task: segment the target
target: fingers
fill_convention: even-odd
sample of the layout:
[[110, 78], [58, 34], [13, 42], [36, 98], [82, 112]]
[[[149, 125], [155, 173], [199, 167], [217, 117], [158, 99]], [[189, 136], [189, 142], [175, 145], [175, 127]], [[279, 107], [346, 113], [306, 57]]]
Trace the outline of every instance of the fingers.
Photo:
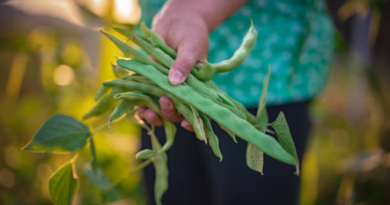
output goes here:
[[164, 124], [163, 123], [161, 119], [153, 110], [145, 108], [139, 108], [138, 111], [139, 117], [146, 120], [149, 124], [156, 126], [160, 126]]
[[[138, 114], [140, 118], [144, 119], [150, 124], [155, 126], [159, 126], [163, 125], [163, 123], [159, 116], [152, 110], [147, 108], [142, 107], [138, 109]], [[181, 120], [181, 126], [188, 131], [193, 132], [195, 132], [194, 131], [193, 127], [189, 121], [178, 115], [176, 109], [172, 105], [174, 112], [169, 108], [164, 111], [162, 111], [166, 108], [162, 109], [163, 105], [161, 105], [161, 107], [162, 113], [166, 111], [164, 118], [166, 119], [166, 117], [167, 113], [171, 113], [170, 119], [167, 119], [168, 120], [174, 122], [180, 122]], [[162, 101], [170, 103], [174, 103], [167, 97], [161, 97], [160, 100], [160, 105]]]
[[194, 132], [193, 126], [191, 124], [188, 120], [184, 119], [183, 121], [182, 119], [181, 125], [183, 128], [191, 132]]
[[168, 97], [164, 96], [159, 99], [162, 117], [167, 120], [173, 122], [180, 122], [183, 118], [183, 117], [179, 115], [172, 100]]
[[[166, 120], [170, 121], [171, 122], [179, 122], [184, 119], [181, 115], [179, 115], [172, 100], [168, 97], [164, 96], [159, 99], [159, 100], [161, 112], [162, 117]], [[142, 107], [138, 109], [138, 114], [140, 118], [144, 119], [150, 124], [157, 126], [159, 126], [163, 124], [162, 120], [153, 110], [146, 108]]]
[[197, 61], [204, 60], [198, 56], [201, 56], [202, 50], [196, 40], [190, 38], [192, 37], [188, 35], [182, 38], [179, 42], [178, 47], [178, 53], [177, 57], [172, 66], [169, 73], [169, 80], [172, 85], [178, 85], [184, 82], [191, 70]]

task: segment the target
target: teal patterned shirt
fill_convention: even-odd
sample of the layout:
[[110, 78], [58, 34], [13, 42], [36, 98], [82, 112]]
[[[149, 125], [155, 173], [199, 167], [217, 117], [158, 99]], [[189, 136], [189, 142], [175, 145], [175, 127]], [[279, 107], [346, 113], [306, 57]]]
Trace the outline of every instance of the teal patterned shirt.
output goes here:
[[[257, 107], [262, 90], [263, 81], [268, 69], [268, 65], [272, 66], [267, 96], [267, 105], [277, 105], [308, 100], [318, 95], [323, 89], [327, 81], [332, 60], [334, 48], [335, 31], [324, 2], [320, 0], [251, 0], [220, 25], [210, 34], [209, 49], [209, 61], [213, 63], [228, 59], [240, 45], [241, 41], [249, 28], [251, 18], [258, 33], [257, 42], [252, 52], [241, 66], [229, 72], [214, 75], [213, 80], [221, 90], [248, 107]], [[165, 0], [140, 0], [142, 11], [142, 19], [149, 27], [154, 16], [164, 4]]]

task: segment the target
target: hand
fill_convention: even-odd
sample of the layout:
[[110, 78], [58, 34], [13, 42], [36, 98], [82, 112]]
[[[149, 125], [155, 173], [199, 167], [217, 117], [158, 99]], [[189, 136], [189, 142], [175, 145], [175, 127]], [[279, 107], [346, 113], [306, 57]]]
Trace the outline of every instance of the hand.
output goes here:
[[[196, 62], [204, 62], [204, 59], [207, 58], [208, 44], [208, 29], [203, 19], [195, 13], [185, 12], [187, 13], [178, 14], [178, 12], [165, 12], [167, 9], [163, 9], [154, 17], [153, 25], [156, 26], [155, 31], [163, 38], [167, 45], [177, 51], [178, 55], [171, 68], [168, 77], [172, 85], [178, 85], [184, 82]], [[167, 120], [173, 122], [181, 122], [182, 127], [190, 131], [194, 131], [192, 125], [185, 119], [179, 115], [172, 100], [168, 97], [164, 96], [159, 99], [162, 117]], [[150, 109], [144, 108], [140, 108], [138, 112], [140, 117], [146, 120], [150, 124], [158, 126], [163, 124], [161, 119], [155, 112]]]

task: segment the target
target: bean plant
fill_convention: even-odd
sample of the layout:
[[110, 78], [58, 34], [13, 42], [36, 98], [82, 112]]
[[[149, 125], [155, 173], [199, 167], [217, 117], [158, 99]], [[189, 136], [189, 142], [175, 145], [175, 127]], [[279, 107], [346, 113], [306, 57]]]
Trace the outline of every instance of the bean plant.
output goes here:
[[[118, 57], [116, 64], [112, 65], [116, 79], [104, 82], [96, 93], [95, 100], [99, 102], [82, 118], [85, 120], [93, 117], [97, 117], [107, 112], [111, 112], [107, 124], [92, 132], [88, 127], [78, 120], [70, 116], [58, 114], [47, 120], [23, 150], [56, 153], [70, 153], [75, 152], [88, 145], [92, 156], [91, 169], [85, 170], [85, 175], [99, 190], [109, 195], [126, 176], [118, 179], [113, 183], [107, 178], [101, 168], [97, 165], [93, 135], [103, 128], [109, 127], [111, 122], [127, 118], [148, 131], [152, 142], [152, 148], [139, 151], [135, 156], [141, 163], [131, 171], [137, 171], [151, 164], [155, 167], [155, 196], [156, 204], [160, 205], [163, 195], [168, 188], [168, 172], [166, 151], [173, 146], [177, 127], [173, 123], [163, 119], [166, 140], [162, 145], [154, 133], [154, 126], [146, 123], [138, 117], [137, 110], [141, 107], [146, 107], [153, 110], [161, 117], [161, 113], [158, 98], [162, 96], [167, 96], [171, 98], [180, 114], [191, 123], [194, 129], [196, 138], [209, 145], [216, 157], [223, 161], [223, 156], [219, 147], [219, 140], [213, 131], [210, 121], [213, 120], [230, 135], [233, 141], [237, 143], [236, 136], [248, 142], [246, 154], [246, 161], [249, 168], [263, 174], [264, 153], [282, 162], [296, 166], [295, 174], [299, 175], [299, 163], [295, 147], [284, 114], [280, 113], [275, 122], [269, 123], [266, 108], [266, 94], [270, 73], [269, 69], [264, 81], [262, 93], [256, 115], [251, 114], [244, 106], [223, 92], [213, 83], [212, 78], [214, 74], [229, 71], [238, 67], [250, 53], [256, 43], [257, 33], [252, 23], [240, 46], [230, 59], [217, 63], [209, 63], [205, 58], [205, 63], [195, 65], [185, 82], [177, 86], [170, 85], [167, 75], [178, 53], [167, 46], [162, 38], [141, 23], [139, 32], [130, 31], [119, 27], [113, 28], [118, 32], [127, 37], [155, 59], [155, 61], [129, 45], [103, 30], [100, 31], [113, 42], [123, 53], [125, 57]], [[50, 179], [49, 184], [50, 194], [55, 204], [71, 204], [78, 186], [74, 167], [78, 154], [74, 158], [65, 164], [54, 173]], [[271, 132], [270, 127], [275, 130], [277, 140], [265, 133]]]

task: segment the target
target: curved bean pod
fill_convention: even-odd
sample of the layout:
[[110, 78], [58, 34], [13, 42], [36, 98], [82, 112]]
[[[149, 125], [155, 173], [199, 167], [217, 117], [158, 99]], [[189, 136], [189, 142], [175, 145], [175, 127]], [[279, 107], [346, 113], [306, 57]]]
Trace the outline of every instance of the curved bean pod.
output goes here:
[[205, 62], [203, 66], [202, 67], [201, 66], [197, 75], [198, 79], [205, 82], [206, 81], [210, 81], [214, 75], [215, 71], [215, 69], [213, 65], [211, 64], [205, 59]]
[[257, 36], [257, 32], [254, 27], [253, 25], [253, 21], [251, 21], [251, 26], [248, 31], [243, 40], [239, 48], [238, 48], [230, 59], [218, 63], [212, 64], [215, 68], [215, 73], [219, 73], [229, 71], [236, 68], [243, 63], [248, 56], [252, 50], [256, 42]]

